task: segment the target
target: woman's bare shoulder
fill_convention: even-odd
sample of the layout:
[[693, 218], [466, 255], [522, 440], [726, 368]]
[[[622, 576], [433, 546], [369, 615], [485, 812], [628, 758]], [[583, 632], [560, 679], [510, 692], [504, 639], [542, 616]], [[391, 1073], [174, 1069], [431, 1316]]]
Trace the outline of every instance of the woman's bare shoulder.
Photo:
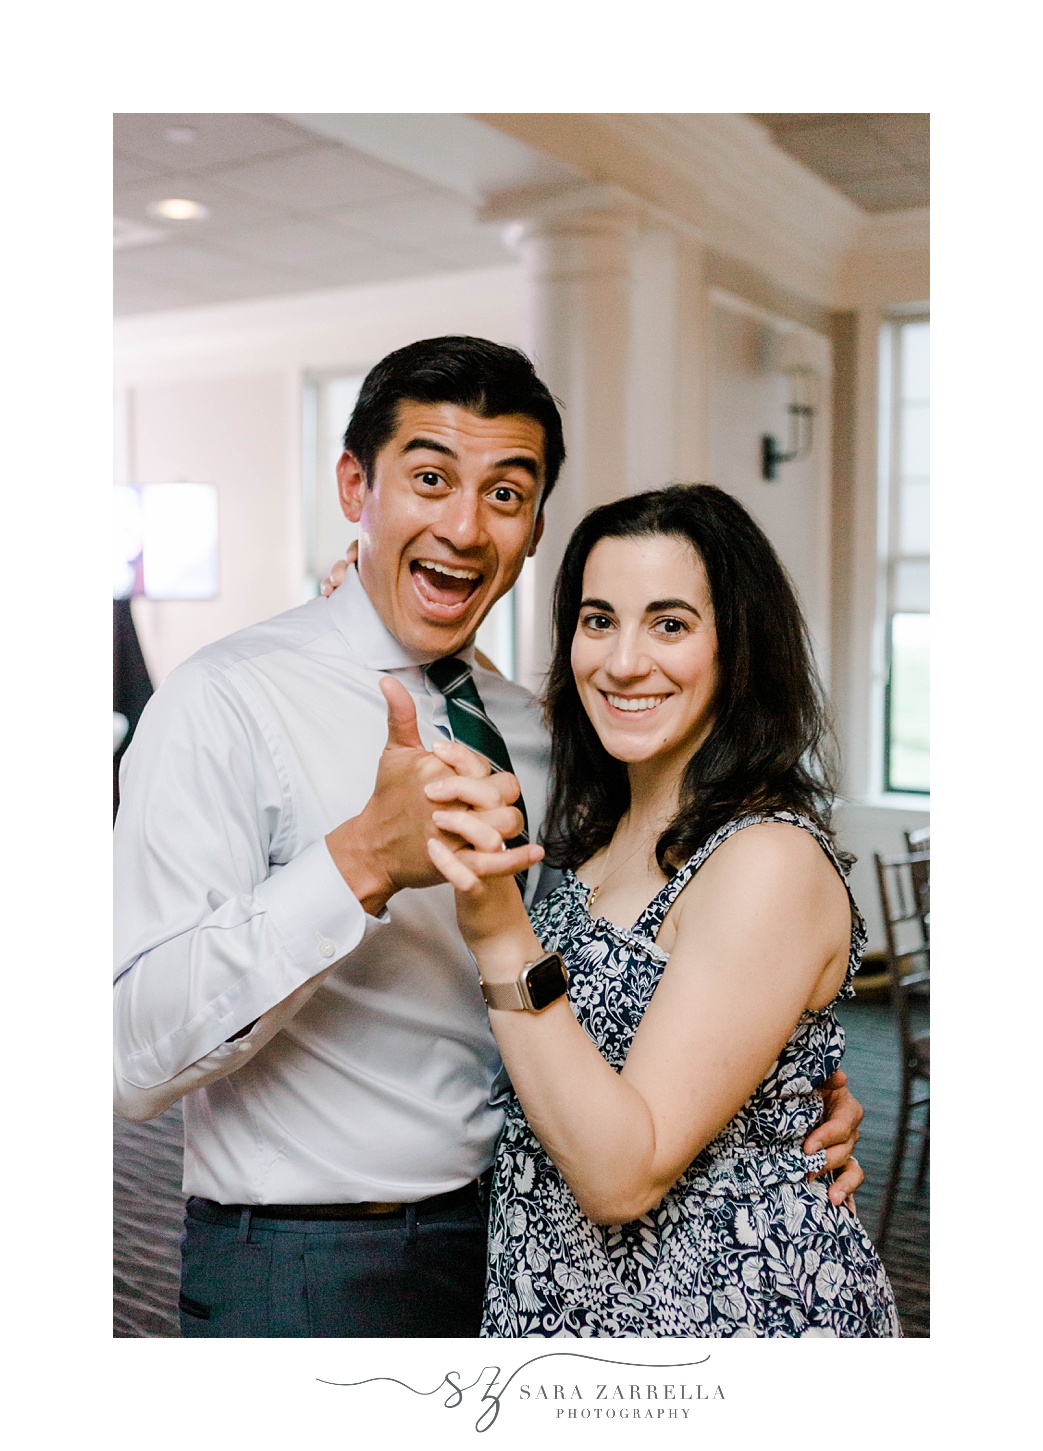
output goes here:
[[836, 876], [836, 869], [817, 837], [807, 827], [785, 820], [765, 820], [753, 822], [734, 831], [713, 850], [701, 870], [705, 871], [712, 865], [734, 868], [737, 861], [747, 865], [753, 862], [776, 863], [780, 866], [821, 864]]
[[786, 822], [770, 821], [754, 823], [733, 833], [715, 849], [679, 896], [678, 904], [705, 906], [710, 903], [753, 906], [758, 901], [814, 912], [830, 901], [847, 909], [847, 893], [841, 876], [818, 840], [808, 829]]

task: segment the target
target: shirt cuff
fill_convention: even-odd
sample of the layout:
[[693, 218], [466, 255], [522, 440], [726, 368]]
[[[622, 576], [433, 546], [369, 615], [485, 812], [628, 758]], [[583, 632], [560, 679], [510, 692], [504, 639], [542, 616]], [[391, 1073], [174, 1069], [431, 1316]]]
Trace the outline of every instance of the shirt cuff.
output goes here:
[[318, 840], [287, 864], [279, 868], [255, 890], [255, 901], [266, 913], [293, 960], [309, 975], [332, 965], [352, 952], [370, 932], [389, 922], [390, 918], [386, 908], [378, 918], [367, 914], [334, 864], [324, 840]]

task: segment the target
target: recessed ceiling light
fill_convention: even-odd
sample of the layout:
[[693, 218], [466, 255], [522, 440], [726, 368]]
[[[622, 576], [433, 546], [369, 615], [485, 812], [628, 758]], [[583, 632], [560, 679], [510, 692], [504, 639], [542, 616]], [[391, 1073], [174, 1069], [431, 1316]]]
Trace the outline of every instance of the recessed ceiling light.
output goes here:
[[198, 133], [194, 127], [183, 125], [172, 125], [164, 130], [163, 135], [167, 142], [175, 144], [189, 144], [195, 141]]
[[209, 214], [209, 208], [200, 202], [183, 198], [167, 198], [152, 204], [147, 208], [149, 215], [167, 220], [184, 221], [205, 219]]

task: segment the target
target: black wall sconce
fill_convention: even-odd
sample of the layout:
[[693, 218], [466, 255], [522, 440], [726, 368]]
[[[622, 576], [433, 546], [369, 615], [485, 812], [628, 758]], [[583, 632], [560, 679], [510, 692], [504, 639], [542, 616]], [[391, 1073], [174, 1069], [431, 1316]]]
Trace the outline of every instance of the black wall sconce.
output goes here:
[[809, 455], [812, 447], [814, 409], [808, 401], [804, 390], [812, 376], [811, 370], [804, 367], [794, 367], [785, 370], [791, 381], [791, 395], [793, 399], [788, 406], [790, 421], [790, 446], [788, 452], [782, 452], [775, 437], [771, 435], [763, 435], [761, 441], [761, 456], [762, 478], [768, 481], [775, 481], [779, 464], [803, 460]]

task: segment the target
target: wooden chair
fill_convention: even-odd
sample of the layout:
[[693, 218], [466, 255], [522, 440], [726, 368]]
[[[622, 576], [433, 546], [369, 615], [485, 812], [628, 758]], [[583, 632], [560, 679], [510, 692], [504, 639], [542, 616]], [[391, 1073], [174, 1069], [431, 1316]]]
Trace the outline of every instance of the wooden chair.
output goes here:
[[876, 1236], [876, 1247], [881, 1251], [886, 1242], [910, 1132], [910, 1118], [913, 1110], [925, 1109], [915, 1189], [920, 1194], [925, 1180], [929, 1149], [930, 1123], [930, 1034], [913, 1032], [911, 1002], [928, 994], [930, 977], [929, 900], [930, 850], [919, 850], [893, 859], [874, 854], [885, 927], [892, 1004], [898, 1031], [901, 1057], [901, 1095], [892, 1156]]
[[[925, 938], [929, 942], [930, 930], [930, 913], [929, 909], [930, 889], [930, 825], [904, 831], [907, 852], [910, 857], [910, 876], [920, 910], [924, 928]], [[921, 853], [928, 853], [927, 861], [918, 859]]]

